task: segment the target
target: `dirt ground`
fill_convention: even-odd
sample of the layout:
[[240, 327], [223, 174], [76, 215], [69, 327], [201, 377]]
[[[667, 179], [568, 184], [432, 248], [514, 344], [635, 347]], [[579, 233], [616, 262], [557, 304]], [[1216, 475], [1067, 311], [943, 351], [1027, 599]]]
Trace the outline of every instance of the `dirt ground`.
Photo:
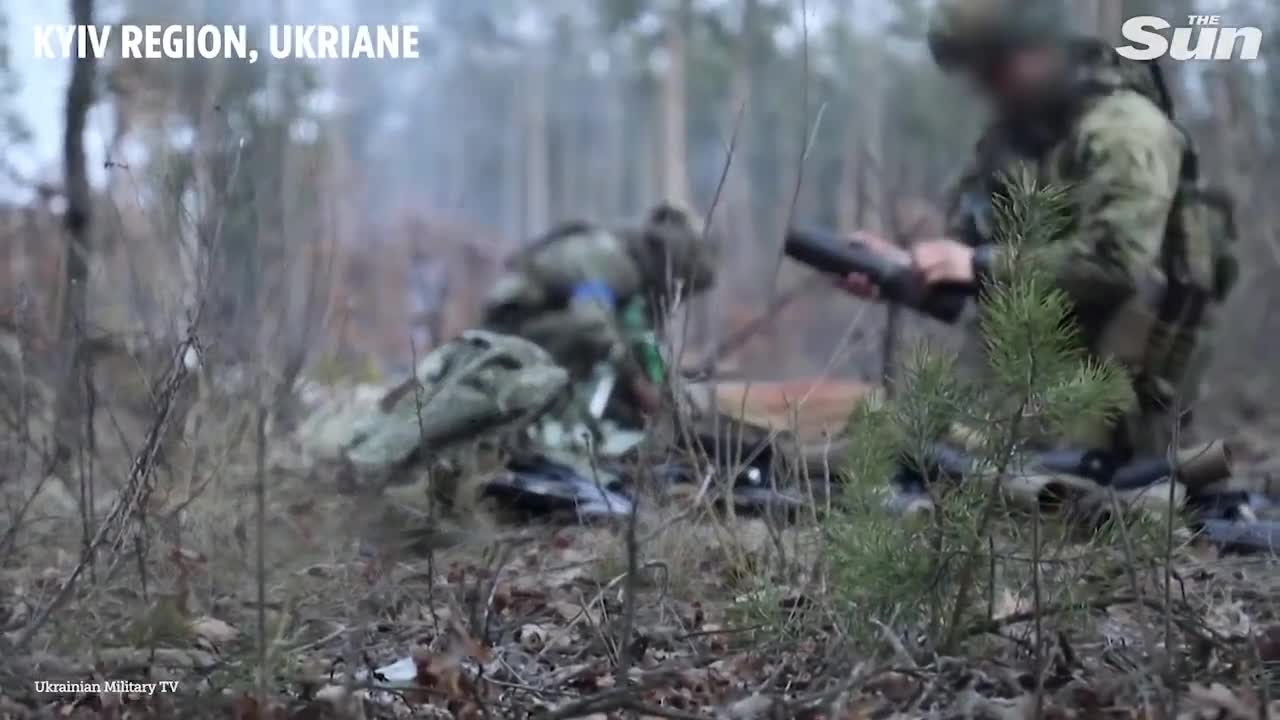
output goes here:
[[[1195, 544], [1180, 546], [1169, 563], [1170, 591], [1166, 598], [1158, 565], [1125, 569], [1123, 558], [1098, 556], [1097, 548], [1064, 546], [1059, 562], [1085, 568], [1073, 581], [1090, 585], [1082, 596], [1045, 597], [1036, 623], [1026, 588], [1010, 585], [988, 597], [988, 612], [952, 656], [921, 656], [911, 630], [883, 624], [879, 637], [850, 637], [821, 566], [829, 542], [807, 521], [780, 527], [759, 519], [728, 517], [694, 503], [643, 503], [634, 523], [607, 527], [502, 524], [474, 517], [419, 522], [425, 541], [415, 552], [388, 543], [387, 500], [338, 495], [321, 474], [294, 472], [277, 462], [264, 475], [265, 512], [258, 517], [253, 465], [227, 463], [210, 478], [153, 500], [150, 535], [98, 556], [63, 603], [54, 599], [77, 566], [83, 518], [58, 514], [46, 491], [4, 560], [0, 605], [5, 648], [0, 715], [7, 717], [163, 718], [644, 717], [658, 718], [1149, 717], [1262, 718], [1279, 711], [1276, 667], [1280, 660], [1280, 573], [1274, 560], [1222, 556]], [[36, 682], [87, 682], [92, 680], [177, 681], [176, 692], [40, 692]], [[389, 502], [421, 510], [422, 488], [401, 488]], [[1038, 656], [1030, 646], [1037, 627], [1047, 642]], [[1043, 695], [1037, 699], [1034, 667], [1044, 667]]]

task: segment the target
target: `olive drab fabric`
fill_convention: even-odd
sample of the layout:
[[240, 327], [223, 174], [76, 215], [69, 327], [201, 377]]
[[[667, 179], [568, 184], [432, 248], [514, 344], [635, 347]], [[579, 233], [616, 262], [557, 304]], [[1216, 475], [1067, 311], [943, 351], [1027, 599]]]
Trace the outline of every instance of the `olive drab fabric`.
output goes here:
[[524, 337], [543, 347], [577, 380], [590, 377], [599, 363], [618, 363], [634, 351], [634, 339], [656, 326], [663, 307], [677, 292], [696, 293], [712, 285], [715, 252], [687, 213], [666, 204], [654, 209], [639, 228], [613, 229], [582, 223], [567, 224], [539, 239], [513, 258], [485, 302], [484, 326], [494, 331]]
[[[395, 482], [415, 467], [429, 469], [433, 486], [486, 459], [495, 460], [508, 453], [562, 451], [575, 443], [582, 402], [590, 398], [603, 366], [620, 365], [652, 334], [656, 316], [652, 304], [665, 301], [678, 284], [693, 292], [709, 287], [714, 257], [686, 214], [663, 205], [637, 230], [611, 230], [583, 224], [566, 225], [536, 241], [515, 257], [486, 300], [484, 329], [470, 330], [429, 353], [417, 366], [414, 377], [382, 392], [375, 402], [364, 398], [343, 408], [321, 408], [298, 431], [303, 446], [311, 456], [340, 461], [364, 479]], [[607, 452], [633, 441], [623, 433], [614, 433], [594, 449]], [[634, 365], [646, 367], [643, 354]]]
[[1067, 190], [1071, 223], [1065, 236], [1043, 247], [1026, 250], [1023, 256], [1048, 269], [1057, 285], [1070, 299], [1085, 342], [1094, 356], [1114, 358], [1132, 375], [1138, 406], [1113, 428], [1100, 429], [1093, 442], [1124, 452], [1164, 452], [1176, 423], [1174, 404], [1186, 410], [1194, 403], [1198, 369], [1205, 365], [1203, 335], [1212, 324], [1212, 308], [1230, 284], [1230, 208], [1205, 200], [1213, 195], [1200, 190], [1194, 150], [1186, 133], [1176, 124], [1157, 66], [1124, 60], [1101, 42], [1075, 39], [1070, 46], [1073, 72], [1062, 106], [1051, 117], [998, 119], [978, 143], [973, 166], [961, 176], [951, 208], [950, 232], [974, 245], [994, 242], [991, 195], [1001, 192], [1001, 176], [1028, 168], [1040, 183]]
[[520, 432], [563, 397], [568, 385], [568, 375], [542, 348], [522, 338], [472, 330], [430, 352], [417, 366], [414, 378], [386, 392], [375, 411], [361, 418], [344, 450], [345, 458], [359, 471], [388, 469], [408, 460], [416, 452], [433, 461], [458, 448], [481, 440], [497, 441]]
[[688, 211], [669, 204], [661, 204], [650, 212], [642, 228], [629, 233], [635, 256], [651, 289], [668, 302], [678, 294], [693, 295], [709, 289], [713, 285], [718, 246], [712, 238], [704, 237], [703, 221]]

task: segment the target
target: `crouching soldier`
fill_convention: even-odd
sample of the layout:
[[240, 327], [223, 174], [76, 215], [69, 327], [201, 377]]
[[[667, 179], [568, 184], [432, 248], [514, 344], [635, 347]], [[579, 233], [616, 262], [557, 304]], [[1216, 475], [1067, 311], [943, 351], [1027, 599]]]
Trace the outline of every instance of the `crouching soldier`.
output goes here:
[[567, 224], [555, 229], [512, 258], [486, 302], [484, 324], [491, 331], [526, 338], [546, 350], [569, 374], [579, 408], [587, 408], [595, 416], [604, 415], [625, 426], [636, 427], [660, 405], [666, 370], [658, 342], [664, 315], [674, 303], [711, 287], [714, 275], [714, 249], [687, 213], [666, 204], [653, 209], [640, 227], [616, 229], [582, 223]]
[[549, 417], [566, 418], [592, 404], [591, 397], [605, 396], [612, 418], [633, 428], [659, 405], [665, 368], [656, 338], [664, 309], [680, 295], [703, 291], [711, 285], [713, 255], [686, 213], [666, 205], [654, 209], [638, 228], [611, 229], [577, 222], [557, 228], [512, 258], [486, 303], [483, 328], [469, 331], [430, 352], [417, 366], [414, 377], [384, 393], [375, 407], [353, 414], [316, 415], [300, 430], [304, 445], [311, 445], [313, 454], [335, 456], [358, 486], [377, 487], [419, 479], [425, 470], [435, 494], [452, 497], [457, 477], [478, 477], [500, 465], [511, 451], [539, 450], [527, 431], [531, 425]]
[[[907, 257], [925, 284], [982, 285], [1003, 272], [1005, 248], [996, 240], [993, 208], [1007, 191], [1006, 178], [1022, 169], [1031, 173], [1038, 183], [1064, 189], [1068, 205], [1065, 231], [1027, 255], [1048, 270], [1054, 287], [1068, 299], [1090, 358], [1115, 360], [1131, 377], [1136, 404], [1114, 422], [1094, 429], [1087, 443], [1122, 457], [1166, 453], [1179, 425], [1186, 431], [1187, 412], [1195, 403], [1215, 312], [1235, 282], [1234, 233], [1229, 198], [1201, 184], [1195, 147], [1175, 118], [1171, 98], [1158, 65], [1124, 60], [1103, 40], [1073, 32], [1061, 4], [1047, 0], [939, 0], [928, 30], [929, 49], [940, 66], [969, 80], [993, 109], [994, 121], [977, 144], [975, 157], [957, 186], [948, 236], [915, 244]], [[904, 253], [884, 240], [863, 233], [860, 240], [894, 256]], [[865, 282], [854, 277], [849, 289], [867, 295]], [[981, 343], [972, 342], [968, 354], [978, 366]]]

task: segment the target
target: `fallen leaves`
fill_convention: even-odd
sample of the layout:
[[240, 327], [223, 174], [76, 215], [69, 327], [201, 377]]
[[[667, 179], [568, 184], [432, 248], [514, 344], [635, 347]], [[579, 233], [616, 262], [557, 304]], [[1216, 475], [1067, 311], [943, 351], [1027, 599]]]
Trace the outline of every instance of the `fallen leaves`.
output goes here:
[[[694, 544], [685, 537], [672, 553], [656, 555], [675, 569], [695, 570], [695, 582], [640, 582], [631, 643], [620, 644], [620, 621], [626, 611], [625, 566], [609, 549], [621, 541], [617, 532], [596, 528], [545, 533], [536, 530], [504, 554], [476, 557], [442, 553], [435, 564], [399, 559], [387, 565], [375, 598], [360, 601], [375, 614], [365, 621], [322, 594], [350, 582], [362, 594], [358, 565], [338, 558], [308, 558], [278, 576], [316, 596], [298, 604], [271, 690], [279, 694], [263, 709], [251, 695], [229, 696], [217, 706], [239, 720], [296, 720], [501, 717], [581, 706], [584, 717], [612, 718], [629, 708], [638, 717], [710, 717], [734, 720], [798, 717], [814, 720], [886, 720], [965, 712], [969, 717], [1020, 720], [1032, 715], [1028, 646], [1030, 623], [1018, 622], [1032, 610], [1031, 593], [1025, 585], [1001, 586], [991, 601], [1003, 638], [985, 636], [974, 643], [972, 657], [954, 660], [918, 656], [916, 643], [895, 656], [879, 636], [865, 649], [836, 632], [823, 592], [804, 574], [786, 575], [744, 560], [737, 576], [726, 571], [730, 557], [722, 549], [682, 559]], [[1164, 640], [1159, 612], [1137, 602], [1051, 616], [1052, 631], [1069, 634], [1073, 660], [1066, 661], [1051, 647], [1042, 719], [1142, 717], [1137, 683], [1159, 700], [1162, 693], [1149, 643]], [[1247, 687], [1260, 661], [1275, 663], [1280, 656], [1280, 624], [1263, 610], [1272, 595], [1253, 569], [1245, 582], [1217, 563], [1209, 571], [1185, 570], [1176, 600], [1180, 616], [1204, 624], [1221, 643], [1213, 663], [1194, 666], [1202, 683], [1187, 694], [1185, 719], [1260, 717], [1262, 701]], [[74, 678], [109, 672], [148, 672], [191, 656], [165, 672], [196, 679], [231, 667], [242, 690], [256, 669], [254, 607], [241, 596], [207, 598], [202, 591], [163, 596], [171, 587], [113, 588], [110, 600], [122, 608], [157, 602], [147, 627], [168, 616], [181, 617], [185, 641], [177, 648], [113, 650], [56, 671]], [[182, 574], [213, 576], [219, 559], [185, 551], [168, 556]], [[338, 684], [330, 670], [335, 659], [346, 658], [353, 638], [362, 643], [351, 689]], [[5, 610], [22, 620], [21, 594], [41, 591], [36, 572], [11, 583]], [[894, 665], [867, 671], [854, 686], [845, 663], [865, 652]], [[1125, 574], [1106, 575], [1099, 569], [1081, 595], [1127, 583]], [[624, 647], [632, 651], [629, 670], [620, 676], [616, 662]], [[738, 594], [751, 603], [749, 617], [731, 602]], [[1190, 635], [1175, 627], [1177, 647], [1188, 648]], [[194, 613], [174, 601], [190, 594]], [[1162, 594], [1143, 580], [1153, 599]], [[733, 586], [726, 577], [752, 581]], [[56, 668], [32, 663], [42, 673]]]
[[528, 623], [520, 628], [516, 633], [516, 640], [524, 649], [530, 652], [540, 652], [546, 645], [549, 634], [548, 630], [540, 625]]
[[230, 713], [233, 720], [288, 720], [288, 716], [283, 706], [276, 704], [269, 704], [264, 708], [257, 698], [243, 693], [233, 698], [230, 704]]
[[916, 677], [895, 671], [889, 671], [874, 676], [867, 681], [864, 687], [868, 691], [876, 694], [895, 704], [905, 704], [917, 694], [920, 688], [920, 682]]
[[722, 717], [726, 720], [755, 720], [768, 717], [770, 712], [774, 706], [775, 702], [772, 698], [758, 694], [753, 694], [730, 704], [722, 710]]
[[1208, 685], [1192, 684], [1187, 691], [1188, 699], [1194, 710], [1211, 713], [1206, 717], [1213, 717], [1217, 720], [1254, 720], [1264, 716], [1261, 711], [1261, 704], [1254, 692], [1250, 690], [1233, 690], [1220, 683]]
[[1251, 617], [1240, 600], [1231, 600], [1211, 604], [1206, 610], [1203, 620], [1206, 626], [1224, 638], [1238, 639], [1250, 636], [1253, 630]]
[[1260, 661], [1273, 666], [1280, 665], [1280, 623], [1266, 626], [1255, 633], [1254, 640], [1257, 655]]
[[548, 602], [545, 607], [563, 622], [574, 623], [584, 622], [591, 627], [599, 626], [603, 621], [603, 615], [598, 608], [586, 608], [582, 604], [561, 600]]
[[208, 643], [215, 647], [231, 643], [239, 636], [239, 631], [227, 623], [214, 617], [204, 616], [192, 621], [190, 625], [191, 632], [195, 637]]

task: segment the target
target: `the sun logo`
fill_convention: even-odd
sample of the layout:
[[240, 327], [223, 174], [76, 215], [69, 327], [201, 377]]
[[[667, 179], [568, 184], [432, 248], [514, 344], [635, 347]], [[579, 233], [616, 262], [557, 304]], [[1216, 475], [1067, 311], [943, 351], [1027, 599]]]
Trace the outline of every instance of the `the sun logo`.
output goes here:
[[1157, 59], [1168, 54], [1173, 60], [1229, 60], [1233, 59], [1252, 60], [1258, 58], [1263, 34], [1258, 27], [1222, 27], [1220, 17], [1216, 15], [1189, 15], [1187, 26], [1174, 29], [1171, 40], [1159, 32], [1173, 27], [1167, 20], [1154, 16], [1140, 16], [1129, 19], [1122, 27], [1122, 36], [1132, 44], [1115, 48], [1125, 58], [1144, 61]]

